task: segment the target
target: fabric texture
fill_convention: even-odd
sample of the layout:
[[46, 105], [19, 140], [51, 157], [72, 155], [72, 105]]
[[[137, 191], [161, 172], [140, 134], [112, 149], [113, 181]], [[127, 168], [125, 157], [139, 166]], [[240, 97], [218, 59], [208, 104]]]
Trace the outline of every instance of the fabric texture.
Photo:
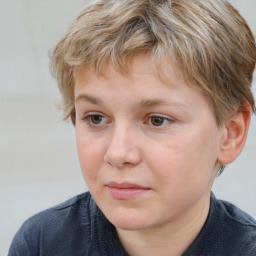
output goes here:
[[[122, 246], [119, 240], [114, 227], [105, 217], [96, 205], [89, 192], [87, 192], [71, 199], [57, 206], [42, 212], [28, 219], [21, 227], [15, 236], [9, 250], [8, 256], [126, 256], [128, 255]], [[206, 222], [198, 236], [192, 244], [182, 256], [256, 256], [256, 221], [250, 216], [235, 206], [227, 202], [216, 199], [211, 193], [211, 201], [209, 214]]]

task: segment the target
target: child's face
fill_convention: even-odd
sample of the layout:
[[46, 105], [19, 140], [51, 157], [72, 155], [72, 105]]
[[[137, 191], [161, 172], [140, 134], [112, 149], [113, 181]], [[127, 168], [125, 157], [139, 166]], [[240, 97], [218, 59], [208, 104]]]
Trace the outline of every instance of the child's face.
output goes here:
[[208, 207], [210, 190], [218, 167], [217, 161], [220, 150], [220, 146], [225, 134], [225, 129], [217, 127], [210, 105], [204, 96], [198, 91], [186, 85], [170, 66], [168, 72], [168, 84], [164, 83], [154, 73], [149, 59], [145, 54], [134, 58], [131, 67], [132, 79], [127, 78], [118, 73], [109, 65], [104, 68], [104, 76], [97, 77], [94, 72], [87, 69], [82, 70], [77, 76], [75, 88], [76, 126], [77, 146], [83, 175], [90, 191], [96, 202], [107, 218], [118, 228], [134, 230], [156, 228], [164, 225], [176, 223], [181, 220], [190, 220], [201, 214], [202, 210]]

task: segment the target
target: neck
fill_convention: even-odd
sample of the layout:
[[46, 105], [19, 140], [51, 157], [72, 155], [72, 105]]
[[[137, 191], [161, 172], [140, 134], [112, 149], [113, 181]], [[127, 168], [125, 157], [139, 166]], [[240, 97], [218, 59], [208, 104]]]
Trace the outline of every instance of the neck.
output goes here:
[[151, 256], [155, 255], [168, 256], [179, 256], [183, 254], [196, 238], [201, 230], [207, 218], [209, 211], [210, 199], [208, 196], [208, 201], [201, 205], [200, 209], [191, 209], [186, 213], [173, 221], [169, 223], [164, 225], [143, 230], [124, 230], [117, 228], [118, 237], [129, 255], [134, 256]]

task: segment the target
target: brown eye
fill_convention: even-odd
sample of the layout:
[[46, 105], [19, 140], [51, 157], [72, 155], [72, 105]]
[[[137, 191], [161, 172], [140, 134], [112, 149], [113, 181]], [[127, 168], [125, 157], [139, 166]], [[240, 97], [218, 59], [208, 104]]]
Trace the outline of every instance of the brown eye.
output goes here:
[[155, 126], [160, 126], [164, 123], [165, 119], [165, 118], [157, 116], [152, 116], [150, 119], [152, 125]]
[[90, 118], [91, 123], [96, 124], [100, 124], [104, 119], [104, 117], [100, 115], [91, 115]]

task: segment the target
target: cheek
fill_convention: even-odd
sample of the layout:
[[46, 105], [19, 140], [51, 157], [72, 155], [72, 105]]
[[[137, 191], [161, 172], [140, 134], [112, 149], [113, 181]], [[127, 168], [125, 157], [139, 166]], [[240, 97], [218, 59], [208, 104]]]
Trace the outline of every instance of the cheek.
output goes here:
[[84, 136], [78, 133], [77, 133], [76, 137], [78, 154], [82, 173], [87, 183], [91, 180], [95, 180], [96, 179], [98, 175], [98, 171], [100, 168], [103, 161], [104, 155], [103, 147], [100, 143], [94, 142], [96, 141], [91, 139], [87, 136]]
[[197, 186], [204, 183], [207, 183], [212, 173], [215, 162], [214, 150], [210, 141], [206, 141], [201, 137], [197, 139], [196, 137], [191, 135], [192, 136], [185, 136], [177, 137], [169, 142], [161, 145], [155, 145], [155, 147], [151, 147], [149, 154], [151, 156], [155, 156], [151, 162], [151, 166], [154, 171], [155, 178], [159, 180], [160, 182], [165, 184], [176, 189], [191, 186]]

